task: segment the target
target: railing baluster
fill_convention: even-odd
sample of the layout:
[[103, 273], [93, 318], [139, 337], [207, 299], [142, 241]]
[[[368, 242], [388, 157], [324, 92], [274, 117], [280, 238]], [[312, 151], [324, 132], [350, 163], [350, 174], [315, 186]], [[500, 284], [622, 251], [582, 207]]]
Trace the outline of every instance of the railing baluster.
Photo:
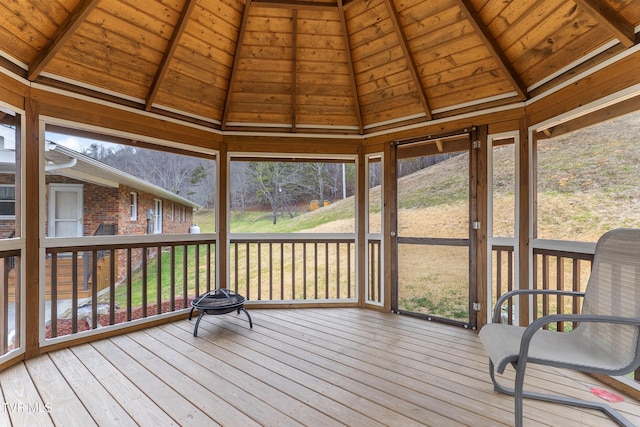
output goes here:
[[170, 296], [170, 307], [171, 311], [175, 311], [175, 295], [176, 289], [175, 285], [176, 281], [175, 273], [176, 275], [175, 262], [176, 259], [175, 254], [175, 246], [172, 245], [170, 248], [170, 292], [169, 290]]
[[[556, 288], [558, 290], [565, 290], [564, 269], [564, 261], [559, 256], [555, 258], [557, 263], [556, 268], [556, 275], [557, 279]], [[561, 295], [557, 295], [556, 300], [556, 313], [561, 314], [564, 312], [563, 299]], [[556, 329], [561, 332], [565, 331], [564, 330], [564, 322], [556, 322]]]
[[[580, 264], [580, 260], [573, 258], [572, 261], [573, 272], [572, 291], [576, 292], [580, 292], [581, 277]], [[572, 314], [580, 314], [580, 303], [579, 298], [572, 298]], [[577, 322], [572, 322], [572, 328], [575, 328], [577, 326]]]
[[[78, 282], [78, 252], [74, 250], [71, 254], [72, 265], [71, 270], [71, 279], [72, 283], [71, 288], [72, 298], [71, 307], [71, 311], [72, 333], [77, 333], [78, 313], [78, 293], [79, 289]], [[56, 256], [55, 264], [56, 266], [56, 271], [51, 273], [56, 276], [56, 288], [57, 286], [57, 252], [52, 255], [52, 267], [54, 263], [53, 256]], [[52, 311], [51, 313], [52, 331], [57, 328], [57, 319], [55, 320], [56, 324], [54, 329], [54, 316]], [[52, 296], [51, 301], [52, 307], [55, 300], [57, 305], [57, 299]]]
[[280, 299], [284, 300], [285, 299], [284, 290], [284, 248], [285, 244], [286, 243], [282, 242], [278, 245], [280, 245]]
[[291, 262], [291, 299], [294, 300], [296, 299], [296, 278], [295, 274], [296, 268], [295, 248], [296, 244], [297, 243], [293, 242], [291, 244], [291, 258], [290, 256]]
[[[184, 306], [185, 308], [189, 307], [189, 289], [188, 282], [187, 259], [187, 254], [188, 246], [186, 245], [182, 245], [183, 251], [182, 263], [183, 263], [182, 269], [183, 281], [182, 279], [183, 299]], [[196, 296], [199, 295], [196, 289]]]
[[91, 329], [96, 329], [98, 326], [98, 298], [97, 267], [98, 253], [96, 249], [91, 252], [91, 314], [92, 323], [91, 321]]
[[109, 304], [109, 324], [111, 325], [115, 324], [116, 301], [115, 290], [115, 284], [116, 280], [115, 273], [115, 264], [116, 252], [113, 248], [108, 252], [110, 253], [109, 266]]
[[[57, 253], [53, 252], [51, 256], [51, 273], [50, 296], [50, 318], [51, 336], [52, 338], [57, 336], [57, 293], [58, 268], [57, 261]], [[76, 311], [74, 308], [74, 312]]]
[[142, 317], [145, 318], [147, 317], [147, 284], [148, 286], [147, 280], [147, 276], [148, 264], [147, 260], [148, 256], [148, 248], [142, 248], [142, 293], [141, 297], [142, 311]]
[[126, 290], [127, 308], [127, 321], [132, 321], [132, 248], [128, 247], [126, 251], [126, 267], [127, 271], [126, 276], [126, 286], [127, 286]]
[[273, 300], [273, 243], [269, 241], [268, 249], [269, 247], [269, 300]]
[[162, 247], [158, 246], [156, 250], [157, 250], [156, 263], [156, 313], [161, 315], [162, 311]]
[[303, 299], [306, 300], [307, 298], [307, 261], [306, 263], [307, 257], [307, 242], [303, 243], [303, 261], [304, 259], [303, 266]]
[[258, 296], [257, 299], [260, 300], [262, 299], [262, 246], [260, 242], [259, 241], [257, 245], [258, 259], [257, 271], [258, 281], [257, 288], [258, 288], [257, 292]]
[[336, 298], [340, 300], [340, 259], [341, 261], [340, 252], [340, 243], [336, 241], [336, 294]]
[[208, 243], [205, 245], [206, 251], [206, 264], [207, 266], [205, 274], [206, 279], [206, 292], [212, 291], [211, 290], [211, 276], [212, 278], [211, 271], [211, 245], [212, 244]]
[[199, 244], [195, 244], [194, 251], [194, 278], [196, 291], [195, 296], [201, 295], [200, 294], [200, 267], [199, 269], [200, 263], [200, 246]]

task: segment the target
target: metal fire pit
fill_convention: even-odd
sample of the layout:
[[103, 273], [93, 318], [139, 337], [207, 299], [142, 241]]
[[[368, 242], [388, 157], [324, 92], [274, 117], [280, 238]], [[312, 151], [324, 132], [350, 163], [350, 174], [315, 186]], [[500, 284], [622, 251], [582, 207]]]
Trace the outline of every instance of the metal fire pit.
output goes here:
[[235, 292], [225, 289], [219, 288], [201, 295], [194, 299], [191, 303], [192, 308], [188, 319], [191, 320], [194, 309], [199, 309], [199, 315], [196, 321], [193, 334], [196, 338], [200, 321], [204, 314], [217, 315], [229, 313], [236, 310], [238, 314], [242, 311], [246, 314], [252, 329], [252, 321], [250, 315], [244, 307], [245, 298]]

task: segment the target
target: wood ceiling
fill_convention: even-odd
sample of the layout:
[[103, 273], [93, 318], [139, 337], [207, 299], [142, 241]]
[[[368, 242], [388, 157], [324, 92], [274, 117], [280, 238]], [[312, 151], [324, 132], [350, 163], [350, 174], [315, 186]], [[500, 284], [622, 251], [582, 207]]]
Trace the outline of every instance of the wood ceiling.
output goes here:
[[640, 0], [244, 0], [10, 0], [0, 4], [0, 64], [32, 82], [109, 100], [135, 108], [192, 121], [223, 131], [266, 131], [312, 133], [365, 134], [381, 129], [428, 121], [467, 112], [526, 101], [572, 75], [636, 44], [636, 29], [640, 24]]

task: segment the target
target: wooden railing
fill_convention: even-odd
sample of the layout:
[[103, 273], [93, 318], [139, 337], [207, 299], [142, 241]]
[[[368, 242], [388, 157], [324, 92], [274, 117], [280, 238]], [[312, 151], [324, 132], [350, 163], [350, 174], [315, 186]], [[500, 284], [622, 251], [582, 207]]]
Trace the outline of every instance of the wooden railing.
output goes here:
[[[114, 237], [85, 239], [92, 244], [83, 245], [83, 240], [51, 240], [45, 250], [48, 268], [45, 274], [50, 285], [47, 289], [47, 311], [44, 335], [46, 339], [58, 338], [128, 322], [140, 322], [158, 315], [165, 315], [189, 308], [190, 301], [198, 295], [216, 288], [216, 240], [203, 235], [189, 235], [189, 240], [173, 240], [175, 236]], [[231, 289], [245, 296], [248, 301], [268, 301], [293, 303], [305, 301], [340, 302], [356, 302], [356, 255], [354, 238], [308, 237], [252, 238], [232, 238], [229, 247], [229, 280], [221, 278], [220, 287]], [[87, 296], [83, 298], [83, 279], [82, 266], [84, 257], [90, 258], [91, 277], [98, 277], [98, 267], [108, 279], [103, 287], [99, 281], [91, 281]], [[62, 260], [69, 264], [71, 272], [63, 272]]]
[[[585, 291], [593, 258], [593, 254], [560, 250], [533, 248], [533, 289], [573, 291]], [[492, 249], [494, 254], [492, 270], [494, 274], [493, 283], [493, 302], [503, 294], [514, 288], [514, 250], [512, 246], [494, 245]], [[533, 319], [550, 314], [578, 314], [582, 303], [581, 298], [572, 298], [561, 296], [534, 296], [533, 308]], [[502, 321], [511, 324], [513, 320], [514, 301], [510, 299], [504, 309]], [[551, 327], [563, 332], [567, 326], [561, 321]], [[544, 327], [549, 329], [549, 324]]]
[[[571, 291], [582, 292], [586, 289], [586, 285], [589, 277], [594, 254], [535, 248], [533, 262], [533, 287], [537, 289]], [[539, 295], [535, 300], [533, 317], [536, 318], [550, 314], [579, 314], [582, 303], [582, 298], [575, 298], [560, 296]], [[564, 322], [557, 322], [554, 327], [559, 331], [564, 331], [567, 326]], [[544, 325], [547, 329], [552, 325]], [[576, 326], [574, 322], [572, 328]]]
[[249, 300], [262, 301], [297, 301], [342, 300], [355, 298], [356, 281], [355, 254], [355, 239], [313, 237], [315, 238], [301, 237], [259, 239], [254, 236], [243, 238], [232, 238], [230, 244], [230, 267], [229, 288], [246, 296]]
[[[147, 242], [127, 243], [132, 239], [123, 239], [123, 243], [117, 243], [114, 238], [112, 243], [85, 245], [61, 245], [46, 248], [46, 255], [50, 260], [50, 266], [45, 273], [51, 283], [46, 297], [50, 302], [45, 325], [45, 339], [53, 338], [112, 325], [139, 320], [188, 308], [190, 300], [201, 293], [215, 288], [215, 240], [200, 239], [172, 241], [167, 238], [159, 242]], [[85, 257], [90, 257], [91, 277], [98, 277], [99, 260], [102, 256], [107, 261], [103, 266], [109, 279], [106, 287], [101, 289], [97, 280], [92, 281], [88, 298], [79, 298], [83, 285], [83, 275], [79, 267]], [[71, 259], [71, 274], [61, 274], [59, 260]], [[60, 299], [59, 295], [71, 295]]]

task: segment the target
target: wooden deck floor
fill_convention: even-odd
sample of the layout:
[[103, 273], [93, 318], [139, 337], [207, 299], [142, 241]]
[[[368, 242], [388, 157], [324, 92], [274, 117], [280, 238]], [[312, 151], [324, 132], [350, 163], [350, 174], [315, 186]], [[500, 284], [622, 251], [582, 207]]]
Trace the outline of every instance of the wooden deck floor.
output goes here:
[[[223, 425], [228, 426], [334, 426], [413, 426], [496, 426], [513, 424], [513, 398], [494, 393], [488, 376], [486, 354], [475, 332], [407, 317], [358, 309], [249, 310], [255, 326], [250, 330], [245, 315], [203, 316], [197, 339], [192, 336], [194, 321], [182, 321], [47, 354], [12, 367], [0, 374], [3, 407], [0, 411], [0, 425], [113, 426]], [[602, 426], [615, 425], [599, 412], [582, 410], [547, 403], [525, 400], [526, 426]], [[597, 400], [590, 392], [590, 386], [600, 385], [591, 378], [560, 370], [530, 368], [529, 388], [547, 389]], [[614, 405], [640, 426], [640, 404], [625, 396], [625, 401]]]

